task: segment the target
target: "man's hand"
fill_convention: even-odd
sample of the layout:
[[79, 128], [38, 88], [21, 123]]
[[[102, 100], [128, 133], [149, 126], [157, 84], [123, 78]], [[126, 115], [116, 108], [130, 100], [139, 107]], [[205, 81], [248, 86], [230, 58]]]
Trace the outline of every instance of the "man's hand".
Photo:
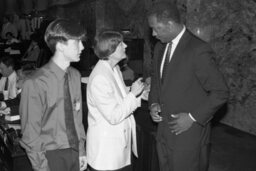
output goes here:
[[171, 117], [174, 118], [173, 120], [169, 122], [171, 131], [177, 135], [180, 134], [185, 131], [189, 129], [192, 125], [194, 121], [191, 119], [188, 113], [179, 113], [177, 114], [172, 114]]
[[79, 159], [80, 167], [80, 171], [83, 171], [87, 169], [87, 157], [85, 156], [80, 156]]
[[150, 114], [152, 118], [153, 121], [156, 122], [161, 122], [162, 121], [162, 117], [158, 114], [161, 112], [161, 108], [159, 104], [157, 103], [155, 103], [151, 105], [150, 110]]

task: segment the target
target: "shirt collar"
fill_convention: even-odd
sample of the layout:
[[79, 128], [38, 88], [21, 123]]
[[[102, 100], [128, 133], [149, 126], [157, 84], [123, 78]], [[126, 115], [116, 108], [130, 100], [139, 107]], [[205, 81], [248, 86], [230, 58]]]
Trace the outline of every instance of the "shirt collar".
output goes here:
[[8, 77], [9, 80], [12, 80], [14, 77], [15, 79], [16, 73], [14, 70]]
[[184, 25], [183, 28], [179, 34], [172, 40], [172, 43], [177, 45], [178, 44], [186, 29], [186, 28]]
[[99, 60], [112, 71], [118, 66], [119, 65], [117, 65], [112, 68], [110, 64], [105, 60]]
[[65, 75], [65, 73], [69, 73], [69, 66], [66, 71], [66, 72], [59, 67], [53, 60], [50, 60], [49, 65], [50, 70], [56, 75], [59, 80], [61, 80]]

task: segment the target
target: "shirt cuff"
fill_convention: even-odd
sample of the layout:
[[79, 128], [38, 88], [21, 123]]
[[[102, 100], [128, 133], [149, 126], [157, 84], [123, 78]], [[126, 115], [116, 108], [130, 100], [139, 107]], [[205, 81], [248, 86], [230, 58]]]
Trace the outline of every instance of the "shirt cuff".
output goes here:
[[3, 101], [0, 102], [0, 107], [1, 109], [5, 109], [7, 106], [5, 102]]
[[191, 119], [195, 122], [196, 122], [195, 118], [190, 114], [192, 113], [190, 113], [188, 114]]

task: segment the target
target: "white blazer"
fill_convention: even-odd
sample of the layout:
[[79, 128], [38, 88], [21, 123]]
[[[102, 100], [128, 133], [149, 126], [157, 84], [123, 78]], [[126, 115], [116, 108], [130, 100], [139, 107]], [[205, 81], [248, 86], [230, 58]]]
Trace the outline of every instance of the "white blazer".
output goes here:
[[136, 130], [136, 126], [134, 118], [132, 114], [135, 109], [141, 105], [140, 98], [136, 98], [131, 92], [129, 92], [123, 81], [121, 71], [117, 65], [113, 70], [110, 66], [107, 61], [99, 60], [89, 77], [89, 81], [87, 87], [88, 122], [87, 141], [86, 148], [88, 163], [90, 166], [97, 170], [116, 170], [131, 164], [131, 150], [137, 157]]

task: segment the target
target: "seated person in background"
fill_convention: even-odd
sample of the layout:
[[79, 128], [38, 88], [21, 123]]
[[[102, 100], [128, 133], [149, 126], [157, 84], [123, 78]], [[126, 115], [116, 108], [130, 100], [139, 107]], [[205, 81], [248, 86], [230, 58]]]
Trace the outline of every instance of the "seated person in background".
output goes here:
[[0, 72], [2, 75], [1, 79], [0, 80], [0, 91], [2, 95], [0, 98], [0, 100], [4, 100], [11, 99], [15, 98], [17, 95], [17, 90], [16, 86], [17, 80], [17, 74], [15, 70], [14, 71], [15, 65], [15, 59], [11, 56], [5, 56], [1, 58], [0, 59]]
[[128, 65], [128, 58], [126, 58], [124, 59], [118, 63], [120, 67], [120, 69], [122, 73], [123, 78], [126, 85], [126, 86], [130, 86], [133, 82], [135, 78], [135, 76], [134, 72]]
[[8, 32], [13, 33], [11, 34], [15, 37], [17, 37], [18, 33], [18, 30], [14, 23], [11, 21], [13, 21], [13, 17], [11, 16], [4, 16], [3, 21], [3, 23], [1, 33], [1, 38], [3, 39], [7, 39], [6, 37], [6, 33]]
[[6, 39], [6, 44], [9, 45], [13, 44], [14, 43], [20, 43], [20, 41], [16, 38], [15, 38], [11, 32], [7, 32], [6, 35], [7, 41]]
[[11, 32], [7, 32], [6, 35], [7, 38], [6, 43], [5, 43], [8, 48], [7, 47], [4, 51], [10, 54], [10, 55], [15, 54], [20, 54], [20, 50], [15, 48], [16, 47], [12, 47], [12, 45], [16, 43], [20, 43], [20, 41], [14, 37], [12, 33]]
[[39, 36], [35, 34], [34, 34], [29, 38], [31, 38], [31, 42], [28, 48], [22, 58], [22, 61], [36, 62], [39, 56], [40, 52], [39, 42], [39, 38], [38, 38]]
[[7, 109], [12, 107], [15, 106], [19, 106], [20, 100], [21, 89], [24, 82], [27, 77], [32, 73], [33, 73], [34, 70], [27, 70], [26, 68], [22, 68], [18, 70], [17, 71], [17, 81], [16, 85], [17, 91], [17, 96], [15, 98], [2, 101], [0, 101], [0, 109], [5, 111], [1, 111], [0, 113], [4, 114], [8, 114], [10, 113], [10, 109]]

